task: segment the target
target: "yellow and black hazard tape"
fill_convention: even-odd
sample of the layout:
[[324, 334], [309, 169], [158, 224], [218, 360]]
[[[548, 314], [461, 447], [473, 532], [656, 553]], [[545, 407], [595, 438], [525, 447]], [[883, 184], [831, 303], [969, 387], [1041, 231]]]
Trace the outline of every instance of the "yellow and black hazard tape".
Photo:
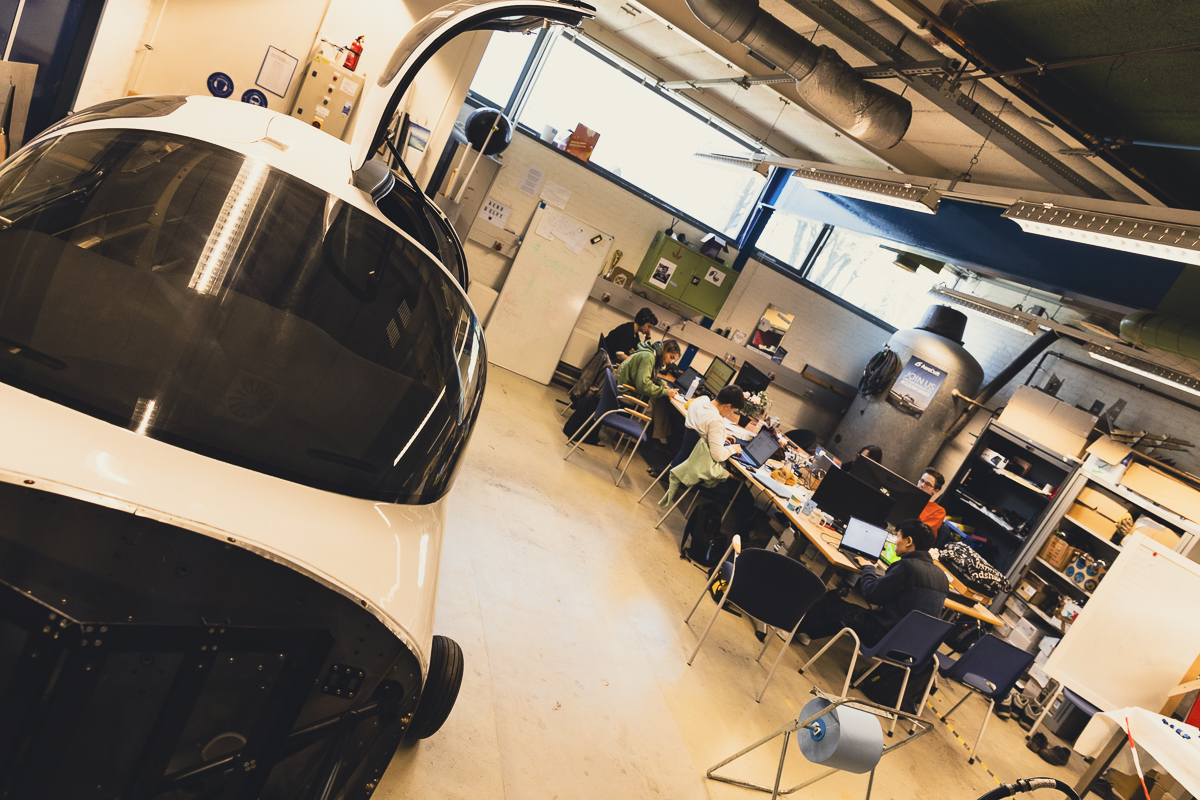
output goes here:
[[[955, 729], [949, 720], [937, 711], [931, 699], [927, 701], [927, 705], [934, 714], [946, 727], [951, 733], [967, 750], [970, 754], [970, 745]], [[990, 768], [985, 765], [980, 758], [976, 754], [975, 759], [975, 763], [984, 769], [985, 772], [993, 778], [998, 786], [1003, 785], [1001, 781]]]

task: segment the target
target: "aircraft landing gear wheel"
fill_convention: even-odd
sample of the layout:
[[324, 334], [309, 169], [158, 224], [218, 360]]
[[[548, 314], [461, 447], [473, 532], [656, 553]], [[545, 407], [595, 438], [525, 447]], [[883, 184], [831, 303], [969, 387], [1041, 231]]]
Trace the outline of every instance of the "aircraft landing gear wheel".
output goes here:
[[438, 731], [450, 714], [460, 689], [464, 670], [464, 660], [461, 648], [455, 641], [444, 636], [434, 635], [432, 644], [429, 671], [413, 719], [408, 728], [406, 738], [411, 740], [428, 738]]

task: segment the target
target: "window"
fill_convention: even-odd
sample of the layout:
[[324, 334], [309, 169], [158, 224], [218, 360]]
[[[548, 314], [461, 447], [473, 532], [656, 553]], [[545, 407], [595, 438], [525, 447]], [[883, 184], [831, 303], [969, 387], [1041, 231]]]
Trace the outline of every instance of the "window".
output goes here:
[[[517, 121], [540, 134], [547, 126], [563, 134], [581, 123], [601, 134], [590, 162], [731, 238], [736, 236], [751, 212], [766, 182], [764, 177], [752, 171], [700, 158], [694, 154], [751, 155], [754, 148], [709, 120], [707, 116], [652, 88], [653, 78], [643, 83], [630, 68], [618, 67], [586, 43], [559, 36], [548, 38], [549, 53], [517, 114]], [[512, 94], [503, 87], [514, 85], [527, 59], [531, 45], [513, 41], [518, 34], [494, 34], [471, 90], [498, 104]]]
[[757, 248], [777, 260], [799, 269], [815, 243], [823, 225], [819, 223], [776, 209], [759, 238]]
[[539, 38], [535, 35], [495, 32], [492, 36], [469, 90], [484, 99], [491, 105], [502, 109], [507, 106], [535, 44]]
[[893, 246], [886, 240], [840, 228], [833, 230], [805, 278], [828, 292], [900, 329], [910, 328], [918, 325], [931, 302], [927, 292], [934, 286], [947, 280], [945, 272], [937, 273], [922, 267], [911, 273], [894, 264], [897, 253], [881, 246]]

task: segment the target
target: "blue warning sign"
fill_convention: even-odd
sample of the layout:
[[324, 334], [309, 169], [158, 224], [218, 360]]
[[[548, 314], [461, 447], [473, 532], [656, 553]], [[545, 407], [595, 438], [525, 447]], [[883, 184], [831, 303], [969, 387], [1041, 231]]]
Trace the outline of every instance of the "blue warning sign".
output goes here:
[[214, 72], [207, 78], [207, 88], [213, 96], [220, 98], [227, 98], [231, 96], [234, 90], [234, 84], [232, 78], [224, 72]]
[[257, 106], [264, 107], [268, 107], [268, 101], [264, 94], [256, 89], [250, 89], [241, 94], [241, 102]]

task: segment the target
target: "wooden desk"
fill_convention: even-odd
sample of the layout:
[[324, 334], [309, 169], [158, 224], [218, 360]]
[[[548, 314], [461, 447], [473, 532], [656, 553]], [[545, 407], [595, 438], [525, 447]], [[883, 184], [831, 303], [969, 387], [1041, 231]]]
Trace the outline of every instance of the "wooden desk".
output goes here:
[[[761, 489], [785, 516], [793, 528], [801, 532], [826, 560], [829, 564], [820, 576], [826, 583], [836, 569], [861, 575], [860, 567], [838, 549], [838, 545], [833, 540], [840, 542], [840, 534], [787, 507], [787, 501], [762, 484], [751, 471], [739, 463], [731, 460], [728, 464], [748, 483]], [[995, 626], [1003, 624], [1002, 620], [979, 602], [969, 605], [947, 598], [943, 604], [946, 609], [962, 613]]]

